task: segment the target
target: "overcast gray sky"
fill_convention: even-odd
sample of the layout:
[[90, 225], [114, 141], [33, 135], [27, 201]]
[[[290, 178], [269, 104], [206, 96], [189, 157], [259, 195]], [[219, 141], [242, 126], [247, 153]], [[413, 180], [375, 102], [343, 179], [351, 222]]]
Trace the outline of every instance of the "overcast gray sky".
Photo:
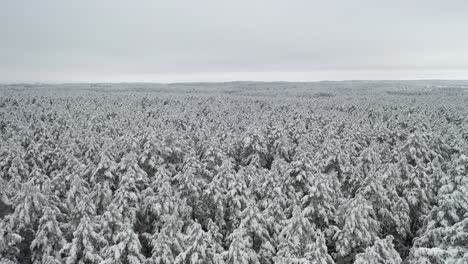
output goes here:
[[163, 1], [159, 0], [98, 0], [69, 1], [65, 0], [0, 0], [0, 82], [56, 82], [105, 81], [114, 82], [153, 81], [157, 82], [255, 80], [285, 80], [289, 81], [359, 79], [411, 79], [444, 78], [468, 79], [468, 0], [417, 1], [339, 0], [316, 1], [234, 0]]

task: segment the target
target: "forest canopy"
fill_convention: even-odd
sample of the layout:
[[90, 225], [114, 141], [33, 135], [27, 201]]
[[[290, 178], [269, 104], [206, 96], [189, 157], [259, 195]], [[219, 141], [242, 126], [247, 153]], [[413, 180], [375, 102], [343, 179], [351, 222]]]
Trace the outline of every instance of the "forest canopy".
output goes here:
[[96, 263], [207, 264], [302, 263], [388, 263], [468, 263], [468, 91], [458, 84], [430, 82], [373, 82], [261, 83], [238, 82], [221, 84], [184, 84], [162, 85], [141, 84], [87, 85], [2, 85], [0, 91], [0, 263]]

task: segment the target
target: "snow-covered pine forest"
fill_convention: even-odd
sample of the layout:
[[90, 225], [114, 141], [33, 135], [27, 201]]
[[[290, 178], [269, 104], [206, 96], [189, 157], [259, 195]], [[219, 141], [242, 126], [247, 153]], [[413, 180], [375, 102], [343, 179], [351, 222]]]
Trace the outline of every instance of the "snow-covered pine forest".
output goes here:
[[170, 85], [142, 84], [2, 85], [0, 90], [0, 263], [86, 263], [211, 264], [298, 263], [413, 264], [468, 263], [468, 89], [468, 83], [450, 82], [369, 82], [277, 83], [174, 84]]

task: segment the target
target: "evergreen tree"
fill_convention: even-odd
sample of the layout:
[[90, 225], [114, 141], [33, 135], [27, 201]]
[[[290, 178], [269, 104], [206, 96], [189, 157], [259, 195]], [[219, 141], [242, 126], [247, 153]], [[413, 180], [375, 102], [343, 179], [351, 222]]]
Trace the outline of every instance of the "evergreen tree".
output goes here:
[[42, 216], [39, 221], [39, 226], [34, 239], [31, 244], [32, 260], [33, 263], [60, 263], [61, 260], [60, 255], [60, 251], [65, 242], [59, 224], [56, 219], [56, 214], [52, 208], [46, 207]]
[[448, 175], [441, 179], [442, 184], [437, 199], [437, 204], [425, 218], [424, 225], [420, 231], [420, 236], [415, 239], [414, 244], [409, 256], [410, 262], [416, 264], [428, 262], [435, 263], [458, 263], [458, 261], [468, 260], [468, 255], [463, 253], [468, 251], [468, 243], [466, 243], [468, 236], [467, 228], [468, 224], [466, 220], [468, 216], [468, 180], [465, 178], [468, 173], [468, 158], [462, 154], [454, 163]]
[[192, 160], [187, 161], [182, 171], [173, 178], [177, 183], [177, 189], [180, 194], [181, 198], [186, 199], [187, 203], [191, 208], [195, 218], [201, 218], [204, 213], [202, 206], [201, 201], [202, 190], [204, 190], [206, 185], [204, 178], [207, 173], [204, 169], [202, 164], [198, 161], [194, 159], [190, 159]]
[[109, 184], [109, 182], [101, 182], [103, 183], [98, 183], [94, 185], [92, 190], [90, 196], [95, 207], [96, 213], [99, 215], [103, 214], [112, 201], [112, 198], [113, 194]]
[[111, 203], [108, 208], [100, 218], [100, 219], [102, 223], [102, 227], [101, 234], [109, 241], [113, 241], [117, 233], [121, 228], [123, 224], [123, 219], [121, 211], [118, 209], [116, 205]]
[[392, 241], [393, 241], [393, 236], [388, 236], [384, 239], [379, 239], [375, 241], [373, 246], [366, 248], [365, 252], [356, 255], [356, 259], [354, 264], [401, 264], [402, 261], [398, 253], [394, 248]]
[[317, 232], [316, 227], [312, 224], [310, 222], [301, 211], [300, 207], [296, 206], [294, 208], [292, 217], [287, 220], [285, 228], [282, 231], [280, 237], [280, 242], [277, 254], [275, 258], [275, 262], [282, 263], [299, 263], [305, 261], [306, 255], [311, 251], [310, 245], [316, 241]]
[[223, 163], [218, 173], [217, 173], [209, 184], [205, 194], [206, 201], [204, 206], [209, 213], [211, 219], [213, 219], [220, 227], [222, 235], [226, 235], [232, 232], [233, 228], [239, 224], [240, 216], [241, 212], [245, 206], [247, 198], [250, 194], [245, 182], [239, 177], [237, 175], [233, 168], [232, 160], [228, 159], [222, 162]]
[[174, 263], [186, 264], [219, 264], [224, 263], [221, 256], [218, 252], [220, 251], [219, 245], [215, 242], [210, 232], [206, 232], [201, 229], [201, 225], [197, 223], [194, 223], [191, 228], [189, 232], [187, 242], [187, 246], [184, 251], [179, 254], [176, 259]]
[[105, 258], [102, 264], [137, 264], [144, 263], [145, 259], [141, 252], [141, 245], [138, 236], [134, 231], [132, 226], [128, 223], [125, 223], [115, 237], [112, 244], [104, 251]]
[[228, 250], [222, 253], [226, 264], [236, 264], [240, 263], [245, 264], [258, 264], [260, 263], [257, 256], [256, 252], [252, 248], [253, 243], [250, 237], [246, 235], [246, 231], [242, 228], [238, 228], [233, 231], [229, 236], [230, 245]]
[[99, 263], [103, 260], [101, 250], [106, 246], [108, 242], [98, 231], [99, 226], [96, 222], [86, 215], [81, 218], [81, 219], [77, 228], [73, 233], [73, 237], [72, 241], [64, 246], [63, 251], [66, 255], [65, 262], [67, 264], [94, 264]]
[[80, 173], [75, 173], [72, 177], [71, 183], [70, 184], [70, 188], [66, 194], [66, 202], [68, 211], [70, 212], [69, 215], [74, 221], [79, 222], [80, 216], [81, 218], [81, 213], [78, 208], [78, 204], [89, 194], [89, 184], [85, 180]]
[[268, 223], [264, 218], [262, 213], [258, 209], [255, 204], [251, 203], [244, 209], [241, 215], [241, 220], [239, 228], [242, 228], [244, 231], [250, 238], [252, 242], [252, 247], [258, 256], [261, 263], [270, 263], [275, 251], [272, 244], [272, 240], [268, 231], [267, 228]]
[[[148, 234], [146, 235], [150, 242], [151, 248], [152, 246], [151, 256], [148, 261], [149, 263], [156, 264], [167, 264], [174, 263], [177, 256], [184, 250], [186, 238], [184, 234], [181, 233], [183, 223], [177, 215], [169, 215], [169, 214], [162, 217], [160, 223], [153, 229], [155, 229], [154, 233], [150, 235]], [[163, 225], [160, 228], [159, 225]]]
[[333, 175], [316, 174], [311, 177], [308, 192], [308, 194], [301, 199], [304, 214], [311, 222], [321, 229], [324, 229], [333, 224], [336, 208], [341, 194], [338, 179]]
[[322, 233], [319, 232], [316, 236], [316, 238], [315, 242], [310, 244], [307, 246], [305, 256], [304, 254], [305, 259], [305, 263], [312, 263], [329, 264], [333, 264], [335, 263], [330, 255], [329, 255], [326, 243], [325, 238]]
[[134, 175], [132, 174], [124, 174], [119, 184], [119, 188], [116, 191], [112, 202], [116, 207], [119, 211], [122, 216], [122, 222], [135, 223], [136, 219], [136, 213], [138, 209], [138, 205], [140, 198], [139, 191], [136, 185]]
[[48, 201], [46, 196], [40, 192], [37, 187], [28, 182], [28, 183], [23, 184], [21, 191], [14, 197], [14, 202], [13, 202], [16, 206], [11, 218], [10, 219], [12, 224], [18, 231], [24, 228], [31, 230], [35, 230], [37, 226], [39, 220], [45, 207], [48, 206]]
[[380, 222], [381, 229], [384, 234], [394, 234], [404, 239], [410, 231], [410, 226], [411, 222], [410, 215], [410, 210], [409, 206], [404, 198], [399, 196], [396, 187], [390, 178], [397, 176], [390, 170], [385, 172], [377, 171], [372, 175], [368, 176], [363, 182], [361, 187], [356, 192], [360, 194], [371, 204], [375, 213], [376, 220]]
[[351, 257], [360, 252], [378, 238], [379, 226], [379, 222], [375, 220], [375, 214], [373, 208], [365, 198], [361, 194], [357, 194], [354, 198], [345, 201], [338, 207], [337, 214], [337, 223], [340, 230], [335, 234], [334, 238], [336, 242], [337, 257]]
[[23, 239], [19, 234], [15, 233], [10, 224], [8, 224], [7, 217], [0, 222], [0, 260], [7, 262], [7, 260], [14, 261], [18, 261], [17, 256], [20, 251], [18, 247], [19, 244]]

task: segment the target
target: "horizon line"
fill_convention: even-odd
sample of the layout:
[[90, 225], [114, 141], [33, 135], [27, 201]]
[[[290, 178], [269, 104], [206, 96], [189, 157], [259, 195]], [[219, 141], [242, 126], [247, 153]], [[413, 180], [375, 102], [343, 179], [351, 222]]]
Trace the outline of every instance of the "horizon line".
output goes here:
[[146, 84], [169, 85], [202, 84], [217, 84], [240, 83], [266, 83], [264, 84], [273, 83], [301, 83], [305, 84], [310, 83], [333, 82], [404, 82], [421, 82], [425, 81], [430, 82], [434, 82], [438, 81], [443, 82], [468, 82], [468, 79], [446, 79], [434, 78], [432, 79], [354, 79], [332, 80], [325, 79], [323, 80], [300, 80], [296, 81], [274, 80], [263, 81], [261, 80], [243, 80], [221, 81], [189, 81], [167, 82], [158, 82], [136, 81], [122, 81], [118, 82], [108, 81], [110, 82], [104, 81], [84, 81], [56, 82], [0, 82], [0, 85], [4, 86], [21, 85], [81, 85], [79, 84], [87, 85], [100, 84], [104, 85], [115, 84]]
[[257, 72], [253, 71], [249, 72], [201, 72], [179, 73], [127, 73], [117, 74], [113, 73], [103, 74], [96, 74], [81, 72], [70, 73], [56, 72], [52, 73], [30, 72], [17, 72], [8, 76], [0, 79], [0, 83], [5, 84], [68, 84], [91, 83], [151, 83], [166, 84], [189, 83], [218, 83], [241, 82], [291, 82], [296, 83], [319, 82], [360, 81], [443, 81], [463, 81], [468, 80], [468, 69], [464, 70], [447, 70], [381, 71], [382, 70], [366, 71], [308, 71], [286, 72]]

